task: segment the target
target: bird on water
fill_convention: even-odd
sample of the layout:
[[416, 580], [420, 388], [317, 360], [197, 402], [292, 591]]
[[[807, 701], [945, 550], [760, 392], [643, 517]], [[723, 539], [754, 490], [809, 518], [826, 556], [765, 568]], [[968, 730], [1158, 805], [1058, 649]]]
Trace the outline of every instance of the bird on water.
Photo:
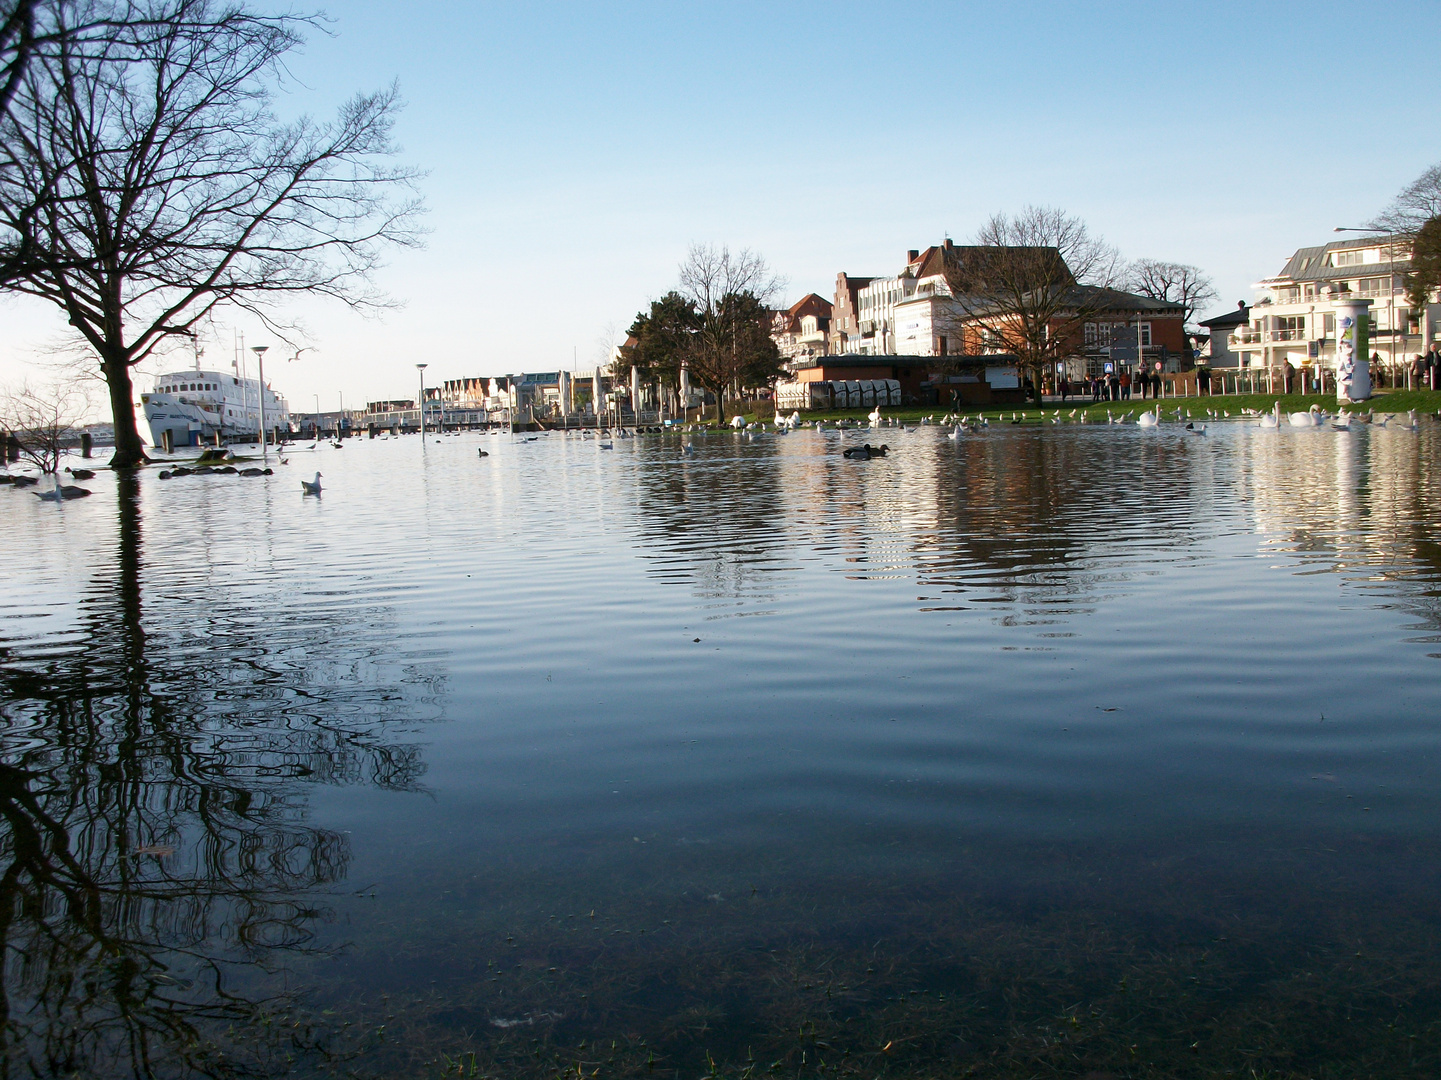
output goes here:
[[313, 482], [300, 480], [305, 495], [321, 495], [321, 473], [317, 471]]

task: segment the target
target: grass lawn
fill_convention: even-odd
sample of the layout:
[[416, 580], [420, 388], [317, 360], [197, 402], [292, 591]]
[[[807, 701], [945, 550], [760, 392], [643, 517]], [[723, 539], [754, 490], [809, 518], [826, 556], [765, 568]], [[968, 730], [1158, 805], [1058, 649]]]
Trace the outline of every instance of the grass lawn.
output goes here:
[[[1222, 419], [1228, 411], [1231, 418], [1240, 418], [1243, 410], [1268, 411], [1280, 400], [1282, 412], [1305, 412], [1314, 404], [1331, 413], [1338, 411], [1335, 395], [1304, 395], [1251, 394], [1207, 397], [1165, 398], [1160, 401], [1165, 414], [1178, 409], [1205, 420], [1209, 409]], [[1134, 399], [1128, 402], [1105, 402], [1095, 405], [1074, 400], [1064, 405], [1048, 403], [1040, 409], [1036, 405], [964, 409], [966, 415], [1009, 420], [1018, 415], [1032, 421], [1053, 418], [1058, 412], [1063, 421], [1080, 420], [1083, 414], [1091, 421], [1105, 418], [1108, 412], [1113, 416], [1136, 416], [1155, 407], [1154, 400]], [[1349, 412], [1402, 413], [1410, 411], [1434, 414], [1441, 412], [1441, 391], [1379, 391], [1366, 403], [1344, 406]], [[924, 417], [940, 418], [949, 411], [939, 406], [882, 407], [882, 416], [907, 422], [917, 422]], [[843, 419], [865, 420], [870, 410], [856, 409], [801, 412], [802, 419], [833, 421]]]

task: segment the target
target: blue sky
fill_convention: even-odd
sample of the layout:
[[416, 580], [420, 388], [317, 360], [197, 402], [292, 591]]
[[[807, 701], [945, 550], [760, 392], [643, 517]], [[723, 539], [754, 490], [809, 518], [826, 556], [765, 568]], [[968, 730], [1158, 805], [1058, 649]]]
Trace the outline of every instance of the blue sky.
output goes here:
[[[296, 408], [325, 407], [411, 393], [415, 361], [429, 362], [428, 379], [589, 364], [602, 334], [669, 288], [691, 242], [754, 247], [788, 280], [791, 300], [811, 290], [830, 297], [836, 273], [895, 274], [908, 248], [968, 237], [989, 214], [1044, 203], [1075, 213], [1127, 255], [1197, 263], [1214, 278], [1227, 308], [1301, 246], [1330, 240], [1332, 226], [1361, 223], [1440, 156], [1441, 6], [1435, 3], [939, 3], [393, 4], [340, 0], [328, 6], [334, 36], [314, 36], [291, 65], [298, 82], [281, 107], [324, 115], [349, 93], [398, 81], [408, 104], [397, 131], [408, 161], [427, 170], [428, 249], [396, 255], [381, 282], [404, 307], [375, 321], [327, 304], [299, 304], [316, 349], [271, 375]], [[0, 383], [32, 371], [64, 327], [47, 309], [14, 300], [0, 302]], [[266, 339], [255, 324], [234, 320], [252, 344]]]

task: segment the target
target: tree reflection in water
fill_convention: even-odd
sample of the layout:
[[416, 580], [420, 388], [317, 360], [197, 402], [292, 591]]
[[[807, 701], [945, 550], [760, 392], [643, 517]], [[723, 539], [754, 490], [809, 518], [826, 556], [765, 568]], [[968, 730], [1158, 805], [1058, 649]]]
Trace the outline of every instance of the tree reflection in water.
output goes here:
[[[416, 747], [395, 741], [391, 730], [410, 698], [405, 682], [377, 677], [381, 651], [362, 633], [333, 616], [290, 617], [277, 594], [271, 611], [227, 610], [225, 598], [204, 597], [204, 615], [169, 595], [164, 620], [143, 610], [144, 551], [138, 480], [122, 473], [118, 482], [118, 542], [114, 562], [95, 574], [81, 603], [83, 642], [67, 654], [0, 647], [0, 938], [4, 951], [0, 1076], [225, 1076], [271, 1071], [275, 1064], [321, 1048], [299, 1027], [262, 1022], [285, 1003], [272, 977], [293, 953], [322, 951], [313, 931], [328, 915], [317, 896], [345, 879], [349, 857], [346, 836], [307, 824], [306, 784], [360, 782], [401, 790], [416, 788], [423, 769]], [[325, 665], [342, 665], [354, 678], [328, 679]], [[218, 649], [206, 634], [221, 627]]]

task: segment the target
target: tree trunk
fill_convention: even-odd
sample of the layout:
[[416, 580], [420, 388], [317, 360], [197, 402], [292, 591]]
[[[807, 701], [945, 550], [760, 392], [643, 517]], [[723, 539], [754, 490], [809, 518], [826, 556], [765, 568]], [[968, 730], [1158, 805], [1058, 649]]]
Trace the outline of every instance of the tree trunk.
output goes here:
[[127, 469], [139, 467], [149, 462], [139, 433], [134, 406], [130, 367], [127, 360], [103, 357], [102, 368], [108, 386], [114, 431], [114, 453], [108, 467], [114, 469]]

